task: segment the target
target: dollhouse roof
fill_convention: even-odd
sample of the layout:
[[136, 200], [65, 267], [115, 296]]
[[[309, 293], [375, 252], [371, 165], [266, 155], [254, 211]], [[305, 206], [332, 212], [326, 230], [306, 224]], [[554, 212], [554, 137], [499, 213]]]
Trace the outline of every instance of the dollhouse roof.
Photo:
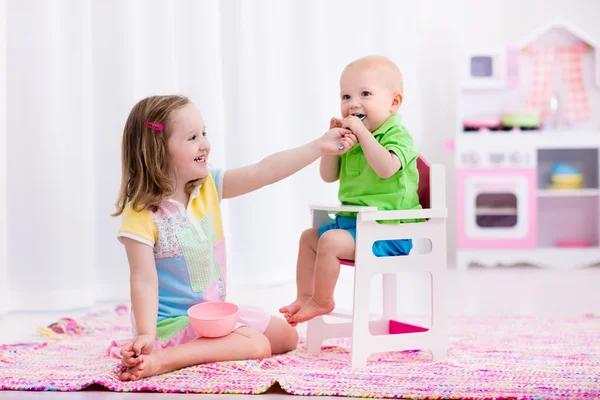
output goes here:
[[535, 30], [533, 31], [519, 42], [519, 48], [523, 49], [532, 44], [539, 39], [552, 30], [557, 28], [565, 30], [580, 40], [584, 42], [590, 47], [595, 49], [595, 82], [598, 87], [600, 87], [600, 43], [589, 34], [574, 24], [562, 18], [555, 18], [541, 25]]
[[599, 48], [600, 44], [590, 35], [574, 24], [561, 18], [555, 18], [541, 25], [529, 34], [519, 42], [519, 47], [522, 48], [527, 47], [553, 29], [557, 28], [561, 28], [568, 31], [578, 38], [594, 48]]

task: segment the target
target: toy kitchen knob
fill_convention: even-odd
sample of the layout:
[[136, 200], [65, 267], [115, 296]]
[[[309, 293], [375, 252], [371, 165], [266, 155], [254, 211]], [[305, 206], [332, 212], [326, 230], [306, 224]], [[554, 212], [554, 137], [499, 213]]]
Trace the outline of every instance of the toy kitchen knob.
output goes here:
[[502, 153], [492, 153], [489, 155], [489, 159], [490, 163], [495, 164], [495, 165], [500, 164], [504, 161], [505, 157], [506, 156]]
[[510, 161], [512, 164], [519, 165], [523, 163], [524, 162], [524, 158], [522, 153], [518, 152], [512, 152], [510, 156]]
[[462, 159], [462, 163], [466, 166], [476, 166], [480, 163], [480, 159], [479, 155], [475, 152], [469, 152], [467, 153], [463, 153], [461, 159]]

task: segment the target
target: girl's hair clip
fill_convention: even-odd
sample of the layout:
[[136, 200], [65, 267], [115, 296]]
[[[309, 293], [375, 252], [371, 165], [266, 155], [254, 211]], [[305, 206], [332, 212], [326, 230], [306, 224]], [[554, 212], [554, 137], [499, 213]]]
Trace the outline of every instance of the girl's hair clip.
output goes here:
[[150, 129], [158, 131], [163, 131], [163, 125], [159, 123], [153, 122], [144, 122], [144, 126]]

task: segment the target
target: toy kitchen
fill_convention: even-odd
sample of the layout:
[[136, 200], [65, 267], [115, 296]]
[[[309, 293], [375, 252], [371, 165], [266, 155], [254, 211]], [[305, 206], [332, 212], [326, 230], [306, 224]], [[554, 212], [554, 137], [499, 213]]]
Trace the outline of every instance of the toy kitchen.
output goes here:
[[553, 20], [541, 26], [520, 42], [502, 49], [465, 52], [463, 59], [458, 99], [460, 120], [453, 146], [457, 171], [457, 261], [457, 269], [464, 270], [474, 264], [486, 267], [526, 263], [556, 269], [579, 268], [600, 263], [600, 180], [600, 47], [600, 38], [592, 38], [578, 27], [564, 20]]

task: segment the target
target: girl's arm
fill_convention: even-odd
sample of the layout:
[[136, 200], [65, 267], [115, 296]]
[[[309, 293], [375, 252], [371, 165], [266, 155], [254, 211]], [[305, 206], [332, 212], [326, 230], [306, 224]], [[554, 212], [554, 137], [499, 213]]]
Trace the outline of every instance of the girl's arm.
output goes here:
[[[327, 156], [323, 156], [320, 161], [320, 175], [323, 180], [328, 183], [335, 182], [339, 178], [340, 162], [339, 158], [335, 155], [329, 155]], [[333, 117], [330, 121], [330, 129], [338, 127], [342, 127], [342, 123], [341, 119]]]
[[135, 319], [136, 329], [138, 335], [151, 335], [154, 339], [156, 336], [156, 330], [158, 307], [158, 279], [153, 251], [151, 247], [136, 240], [124, 237], [123, 240], [130, 268], [130, 290], [133, 314]]
[[[329, 183], [337, 181], [339, 177], [341, 165], [341, 161], [337, 155], [325, 155], [321, 157], [320, 168], [320, 175], [325, 182]], [[339, 142], [343, 147], [342, 149], [338, 149], [340, 154], [344, 154], [353, 148], [358, 143], [358, 139], [352, 132], [344, 136]]]
[[325, 133], [321, 138], [296, 148], [275, 153], [255, 164], [234, 169], [226, 170], [223, 179], [223, 198], [233, 198], [251, 192], [260, 188], [279, 181], [295, 173], [310, 164], [323, 155], [339, 154], [338, 144], [343, 136], [352, 132], [342, 128], [334, 128]]

